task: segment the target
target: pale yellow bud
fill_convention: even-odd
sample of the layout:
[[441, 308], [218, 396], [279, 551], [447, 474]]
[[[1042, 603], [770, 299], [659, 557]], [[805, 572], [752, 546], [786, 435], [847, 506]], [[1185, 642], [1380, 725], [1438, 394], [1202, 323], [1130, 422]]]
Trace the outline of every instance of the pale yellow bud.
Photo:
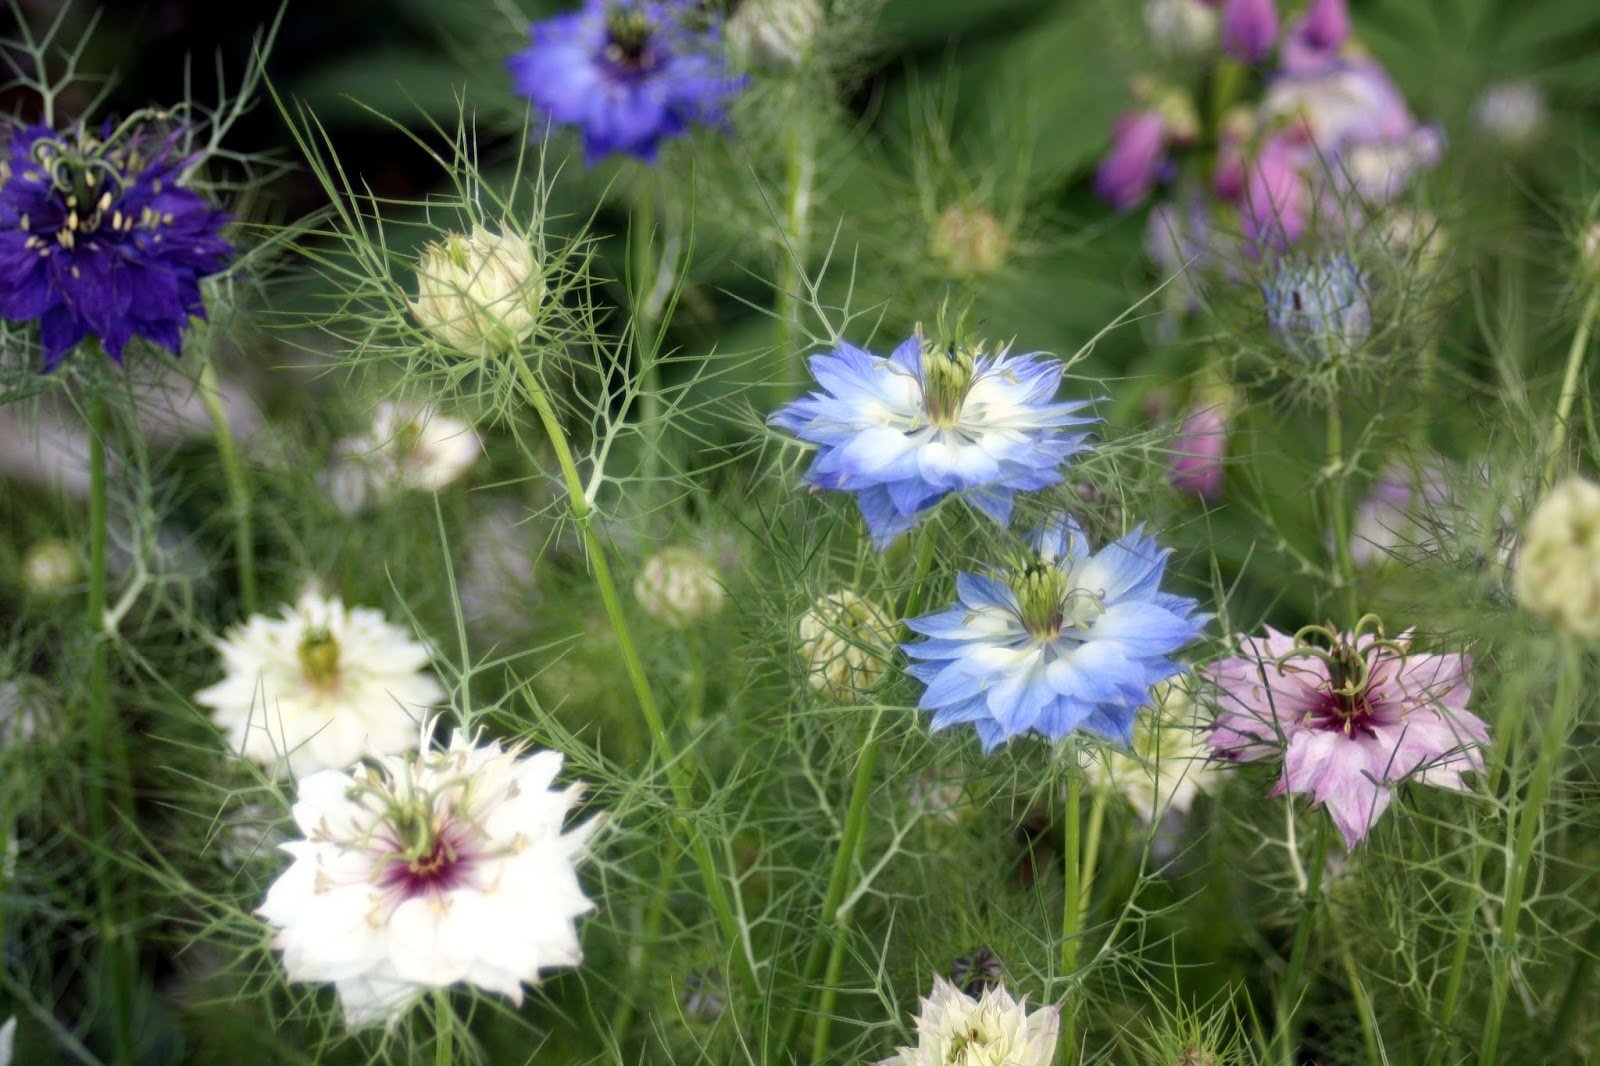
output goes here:
[[77, 553], [65, 542], [53, 538], [38, 542], [29, 549], [22, 562], [22, 572], [25, 586], [34, 594], [52, 594], [65, 591], [79, 579], [81, 568]]
[[841, 590], [820, 598], [800, 620], [798, 628], [800, 654], [807, 668], [807, 680], [812, 687], [843, 703], [857, 702], [883, 682], [894, 646], [894, 626], [881, 607], [849, 590]]
[[726, 596], [718, 571], [710, 559], [698, 551], [682, 547], [668, 547], [648, 559], [633, 584], [634, 594], [646, 613], [664, 625], [676, 629], [714, 618], [724, 607]]
[[418, 297], [410, 306], [418, 322], [445, 346], [471, 354], [509, 351], [528, 338], [537, 325], [539, 307], [545, 295], [545, 285], [530, 245], [515, 233], [497, 233], [479, 225], [468, 235], [452, 232], [425, 247], [417, 268]]
[[988, 275], [1003, 266], [1010, 243], [1010, 238], [1004, 226], [996, 216], [982, 208], [952, 204], [943, 211], [935, 225], [931, 238], [932, 251], [956, 276]]
[[1581, 477], [1573, 477], [1556, 486], [1530, 515], [1516, 562], [1515, 587], [1517, 598], [1527, 609], [1569, 632], [1588, 638], [1600, 637], [1600, 486]]
[[825, 17], [820, 0], [744, 0], [726, 24], [726, 37], [733, 55], [741, 65], [774, 68], [795, 67], [801, 64], [824, 23]]

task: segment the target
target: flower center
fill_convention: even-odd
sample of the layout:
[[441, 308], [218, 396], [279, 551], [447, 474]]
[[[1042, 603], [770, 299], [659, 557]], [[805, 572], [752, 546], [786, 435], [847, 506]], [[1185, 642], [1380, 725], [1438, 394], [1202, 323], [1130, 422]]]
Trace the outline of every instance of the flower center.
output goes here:
[[390, 817], [396, 847], [380, 876], [380, 887], [398, 891], [405, 898], [447, 891], [461, 884], [471, 866], [470, 857], [463, 852], [464, 837], [453, 823], [440, 821], [433, 812], [429, 801], [419, 797], [394, 810]]
[[299, 646], [298, 655], [303, 677], [312, 687], [325, 691], [336, 689], [340, 679], [340, 650], [337, 642], [327, 628], [318, 626], [308, 629]]
[[975, 1053], [989, 1046], [988, 1036], [975, 1025], [969, 1025], [966, 1030], [956, 1034], [951, 1038], [949, 1046], [949, 1062], [958, 1063], [966, 1061], [969, 1056], [975, 1057]]
[[1040, 561], [1013, 575], [1011, 586], [1019, 601], [1021, 621], [1029, 634], [1042, 642], [1058, 638], [1064, 630], [1086, 630], [1104, 611], [1104, 605], [1098, 596], [1090, 590], [1072, 586], [1069, 572]]
[[643, 75], [656, 66], [657, 58], [651, 46], [654, 28], [646, 12], [642, 10], [619, 7], [609, 9], [606, 16], [607, 42], [603, 54], [607, 62], [620, 71], [632, 75]]
[[951, 428], [959, 422], [963, 405], [971, 386], [975, 370], [973, 350], [951, 344], [943, 349], [929, 348], [922, 355], [922, 380], [924, 413], [932, 424], [941, 428]]

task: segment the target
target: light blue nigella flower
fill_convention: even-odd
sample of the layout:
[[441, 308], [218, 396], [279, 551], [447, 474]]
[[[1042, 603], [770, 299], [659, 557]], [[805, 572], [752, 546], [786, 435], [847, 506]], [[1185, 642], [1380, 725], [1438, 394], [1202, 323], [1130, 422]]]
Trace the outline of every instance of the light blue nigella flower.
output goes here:
[[612, 152], [623, 152], [653, 163], [661, 142], [684, 134], [692, 125], [718, 125], [724, 120], [728, 103], [746, 86], [748, 79], [731, 71], [720, 29], [690, 0], [586, 0], [581, 10], [536, 23], [531, 28], [531, 46], [508, 62], [516, 90], [531, 101], [536, 111], [555, 124], [575, 126], [583, 134], [586, 162], [592, 164]]
[[932, 729], [939, 730], [964, 721], [974, 725], [986, 751], [1029, 731], [1054, 740], [1080, 728], [1129, 744], [1137, 711], [1150, 702], [1150, 687], [1183, 671], [1170, 657], [1199, 634], [1207, 621], [1194, 600], [1159, 591], [1168, 553], [1138, 529], [1093, 554], [1077, 522], [1064, 514], [1028, 536], [1035, 555], [1010, 573], [993, 578], [965, 572], [957, 575], [958, 603], [947, 610], [907, 621], [908, 628], [930, 639], [902, 647], [915, 660], [907, 672], [928, 685], [918, 706], [933, 711]]
[[1039, 489], [1061, 481], [1064, 462], [1083, 448], [1088, 434], [1073, 429], [1098, 420], [1076, 415], [1089, 401], [1055, 402], [1063, 371], [1061, 365], [1036, 353], [1011, 356], [1003, 349], [990, 356], [966, 347], [935, 347], [915, 333], [884, 359], [842, 341], [836, 350], [811, 358], [810, 367], [821, 389], [772, 414], [770, 422], [820, 447], [806, 478], [814, 487], [856, 492], [862, 514], [880, 552], [947, 496], [958, 495], [1002, 525], [1009, 521], [1015, 492]]
[[1365, 282], [1355, 264], [1345, 255], [1331, 255], [1313, 259], [1294, 257], [1282, 262], [1269, 282], [1262, 285], [1269, 326], [1289, 349], [1312, 364], [1321, 364], [1347, 357], [1359, 349], [1370, 337], [1372, 324], [1370, 302]]

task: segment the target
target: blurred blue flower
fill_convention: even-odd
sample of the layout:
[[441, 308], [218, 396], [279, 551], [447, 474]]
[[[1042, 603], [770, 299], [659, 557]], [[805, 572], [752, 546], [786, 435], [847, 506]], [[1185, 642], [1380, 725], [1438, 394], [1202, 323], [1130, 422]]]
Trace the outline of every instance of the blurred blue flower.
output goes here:
[[911, 630], [930, 639], [902, 647], [915, 660], [907, 672], [927, 685], [918, 706], [933, 711], [932, 729], [972, 722], [986, 751], [1029, 731], [1054, 740], [1080, 728], [1129, 744], [1137, 711], [1150, 702], [1150, 688], [1184, 669], [1169, 657], [1200, 634], [1208, 617], [1197, 614], [1195, 600], [1159, 591], [1167, 554], [1138, 529], [1093, 554], [1076, 521], [1064, 514], [1028, 536], [1035, 554], [1018, 568], [997, 578], [964, 572], [957, 575], [958, 603], [949, 609], [905, 622]]
[[626, 152], [648, 162], [654, 161], [661, 142], [685, 133], [693, 124], [714, 125], [723, 122], [728, 102], [744, 88], [748, 79], [731, 71], [720, 30], [697, 5], [683, 0], [587, 0], [582, 9], [531, 25], [531, 47], [513, 56], [508, 63], [517, 92], [529, 99], [534, 108], [554, 124], [578, 127], [583, 136], [586, 162], [592, 164], [612, 152]]
[[61, 133], [41, 124], [13, 129], [0, 160], [0, 318], [38, 322], [46, 372], [54, 369], [86, 335], [98, 338], [108, 355], [119, 363], [128, 340], [139, 335], [177, 354], [190, 317], [206, 315], [198, 280], [224, 269], [234, 250], [219, 234], [229, 217], [203, 196], [179, 183], [190, 160], [173, 157], [176, 134], [152, 137], [134, 121], [114, 129], [108, 126], [97, 136], [80, 126]]
[[1054, 402], [1063, 375], [1060, 363], [1031, 354], [1011, 356], [1003, 349], [988, 357], [966, 346], [935, 347], [915, 333], [885, 359], [843, 342], [834, 351], [811, 358], [810, 367], [821, 389], [774, 412], [770, 422], [820, 447], [806, 478], [814, 487], [855, 492], [862, 514], [880, 552], [947, 496], [958, 495], [1002, 525], [1009, 521], [1016, 490], [1036, 490], [1061, 481], [1064, 462], [1083, 448], [1088, 434], [1071, 430], [1098, 420], [1075, 415], [1088, 401]]
[[1272, 277], [1262, 286], [1269, 326], [1289, 349], [1310, 363], [1325, 363], [1351, 355], [1370, 337], [1372, 324], [1370, 303], [1364, 279], [1355, 264], [1345, 255], [1328, 255], [1316, 258], [1292, 257], [1280, 263]]

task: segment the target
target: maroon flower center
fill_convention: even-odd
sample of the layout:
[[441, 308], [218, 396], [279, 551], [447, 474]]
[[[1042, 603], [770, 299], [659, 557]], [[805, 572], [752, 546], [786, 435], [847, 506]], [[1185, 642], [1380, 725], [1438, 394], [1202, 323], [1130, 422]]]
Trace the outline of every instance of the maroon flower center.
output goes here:
[[403, 849], [397, 843], [396, 852], [390, 856], [379, 880], [379, 887], [396, 892], [403, 900], [427, 894], [441, 894], [465, 884], [476, 860], [470, 846], [470, 835], [459, 826], [446, 825], [429, 834], [427, 839], [410, 849]]
[[1373, 734], [1376, 715], [1368, 690], [1364, 688], [1353, 692], [1346, 689], [1329, 687], [1319, 692], [1317, 705], [1306, 714], [1306, 724], [1313, 728], [1329, 731], [1341, 732], [1348, 737]]

